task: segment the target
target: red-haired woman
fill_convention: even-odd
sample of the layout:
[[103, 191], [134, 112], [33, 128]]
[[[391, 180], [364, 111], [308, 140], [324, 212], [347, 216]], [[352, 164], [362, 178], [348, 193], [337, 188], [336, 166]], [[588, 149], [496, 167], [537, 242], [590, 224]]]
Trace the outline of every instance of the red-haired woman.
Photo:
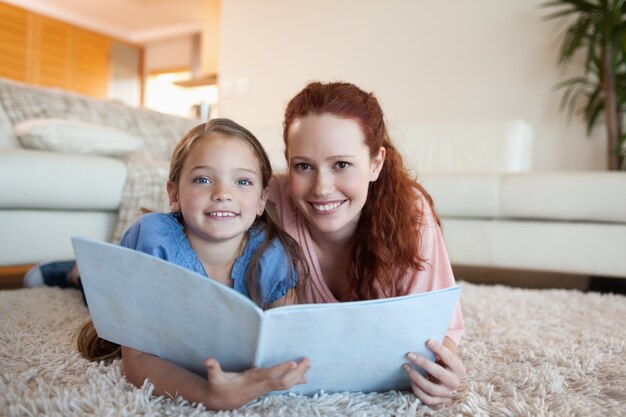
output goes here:
[[[289, 175], [275, 176], [270, 183], [270, 198], [284, 229], [298, 241], [308, 262], [310, 275], [306, 296], [308, 302], [319, 303], [392, 297], [454, 286], [454, 278], [436, 215], [429, 195], [408, 173], [398, 152], [390, 140], [380, 105], [374, 96], [349, 83], [328, 83], [312, 82], [288, 102], [283, 129]], [[424, 404], [435, 405], [445, 402], [459, 386], [466, 369], [457, 354], [457, 346], [463, 330], [463, 322], [459, 303], [443, 343], [432, 340], [427, 345], [439, 358], [436, 363], [415, 354], [408, 354], [408, 360], [427, 371], [430, 377], [426, 379], [409, 366], [405, 366], [414, 393]]]

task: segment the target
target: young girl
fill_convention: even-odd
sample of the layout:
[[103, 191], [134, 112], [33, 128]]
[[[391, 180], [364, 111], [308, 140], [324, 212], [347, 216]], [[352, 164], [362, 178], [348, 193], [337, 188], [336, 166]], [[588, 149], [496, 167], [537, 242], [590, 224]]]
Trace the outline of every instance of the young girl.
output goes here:
[[[382, 110], [376, 98], [352, 84], [337, 82], [328, 83], [312, 82], [291, 99], [285, 111], [284, 128], [288, 176], [275, 175], [270, 185], [270, 199], [285, 230], [296, 239], [304, 253], [311, 273], [306, 292], [306, 302], [319, 303], [392, 297], [454, 286], [454, 278], [430, 195], [408, 174], [399, 153], [389, 138]], [[433, 340], [427, 346], [439, 357], [436, 363], [412, 353], [406, 355], [409, 361], [427, 371], [430, 377], [424, 378], [410, 366], [405, 367], [413, 392], [425, 404], [436, 405], [445, 402], [458, 387], [466, 371], [456, 351], [463, 329], [463, 323], [459, 304], [443, 343]]]
[[[307, 272], [296, 243], [276, 226], [265, 212], [271, 168], [269, 160], [261, 145], [249, 131], [228, 119], [216, 119], [191, 129], [179, 142], [172, 156], [167, 190], [172, 213], [147, 213], [126, 231], [120, 244], [175, 263], [225, 284], [250, 297], [263, 308], [297, 302], [296, 290], [302, 287], [302, 281], [298, 284], [298, 270]], [[310, 361], [286, 362], [267, 369], [251, 369], [242, 373], [224, 373], [215, 359], [206, 359], [207, 379], [161, 358], [122, 346], [121, 350], [124, 372], [128, 380], [140, 388], [146, 378], [155, 385], [155, 394], [180, 395], [192, 402], [203, 403], [207, 408], [215, 410], [236, 408], [272, 390], [282, 390], [306, 381], [304, 376]], [[100, 360], [115, 355], [120, 348], [98, 337], [90, 320], [80, 331], [78, 345], [82, 354], [89, 359]]]

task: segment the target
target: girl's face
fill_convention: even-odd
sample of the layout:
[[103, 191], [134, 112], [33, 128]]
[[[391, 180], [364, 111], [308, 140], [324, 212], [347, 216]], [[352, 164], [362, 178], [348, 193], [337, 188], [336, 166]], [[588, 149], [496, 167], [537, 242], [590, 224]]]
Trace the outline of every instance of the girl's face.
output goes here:
[[384, 161], [385, 150], [381, 147], [374, 158], [370, 158], [370, 152], [364, 141], [365, 137], [357, 121], [337, 117], [331, 114], [311, 115], [294, 120], [288, 131], [287, 150], [291, 197], [301, 212], [306, 218], [313, 233], [321, 233], [327, 238], [338, 240], [351, 238], [354, 233], [364, 205], [367, 199], [369, 183], [376, 180]]
[[263, 214], [268, 192], [263, 188], [260, 164], [250, 145], [241, 139], [214, 133], [206, 137], [199, 139], [193, 144], [183, 163], [178, 184], [168, 183], [168, 192], [170, 204], [177, 203], [183, 216], [186, 235], [194, 248], [208, 241], [221, 242], [232, 240], [234, 244], [240, 243], [246, 231], [251, 227], [257, 216]]

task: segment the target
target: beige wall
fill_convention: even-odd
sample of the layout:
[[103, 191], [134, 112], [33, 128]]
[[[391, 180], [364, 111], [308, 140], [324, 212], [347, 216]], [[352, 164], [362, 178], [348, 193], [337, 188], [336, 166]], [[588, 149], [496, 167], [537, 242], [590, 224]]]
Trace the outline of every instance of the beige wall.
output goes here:
[[192, 46], [191, 35], [186, 36], [182, 36], [149, 42], [144, 45], [144, 71], [146, 73], [190, 67], [191, 63], [191, 52]]
[[559, 42], [557, 22], [542, 21], [541, 1], [517, 0], [389, 0], [223, 0], [219, 65], [220, 87], [220, 114], [250, 126], [266, 126], [273, 130], [279, 129], [285, 104], [309, 80], [348, 80], [374, 92], [381, 102], [391, 125], [404, 122], [441, 123], [510, 119], [520, 117], [528, 121], [535, 130], [534, 166], [536, 170], [603, 169], [605, 165], [605, 145], [599, 130], [594, 140], [586, 140], [582, 123], [575, 120], [571, 124], [559, 109], [560, 93], [554, 93], [551, 87], [565, 76], [556, 65]]
[[140, 78], [141, 54], [141, 49], [116, 42], [111, 43], [110, 58], [110, 65], [107, 98], [117, 100], [131, 106], [141, 106], [141, 82]]

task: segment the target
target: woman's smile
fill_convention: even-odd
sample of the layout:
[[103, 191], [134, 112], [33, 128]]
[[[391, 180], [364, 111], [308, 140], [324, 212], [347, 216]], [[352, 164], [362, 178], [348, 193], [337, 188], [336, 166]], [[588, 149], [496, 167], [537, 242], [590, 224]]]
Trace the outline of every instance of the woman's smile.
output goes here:
[[322, 202], [309, 202], [315, 211], [321, 214], [331, 214], [335, 213], [340, 206], [348, 200], [340, 200], [342, 201]]

